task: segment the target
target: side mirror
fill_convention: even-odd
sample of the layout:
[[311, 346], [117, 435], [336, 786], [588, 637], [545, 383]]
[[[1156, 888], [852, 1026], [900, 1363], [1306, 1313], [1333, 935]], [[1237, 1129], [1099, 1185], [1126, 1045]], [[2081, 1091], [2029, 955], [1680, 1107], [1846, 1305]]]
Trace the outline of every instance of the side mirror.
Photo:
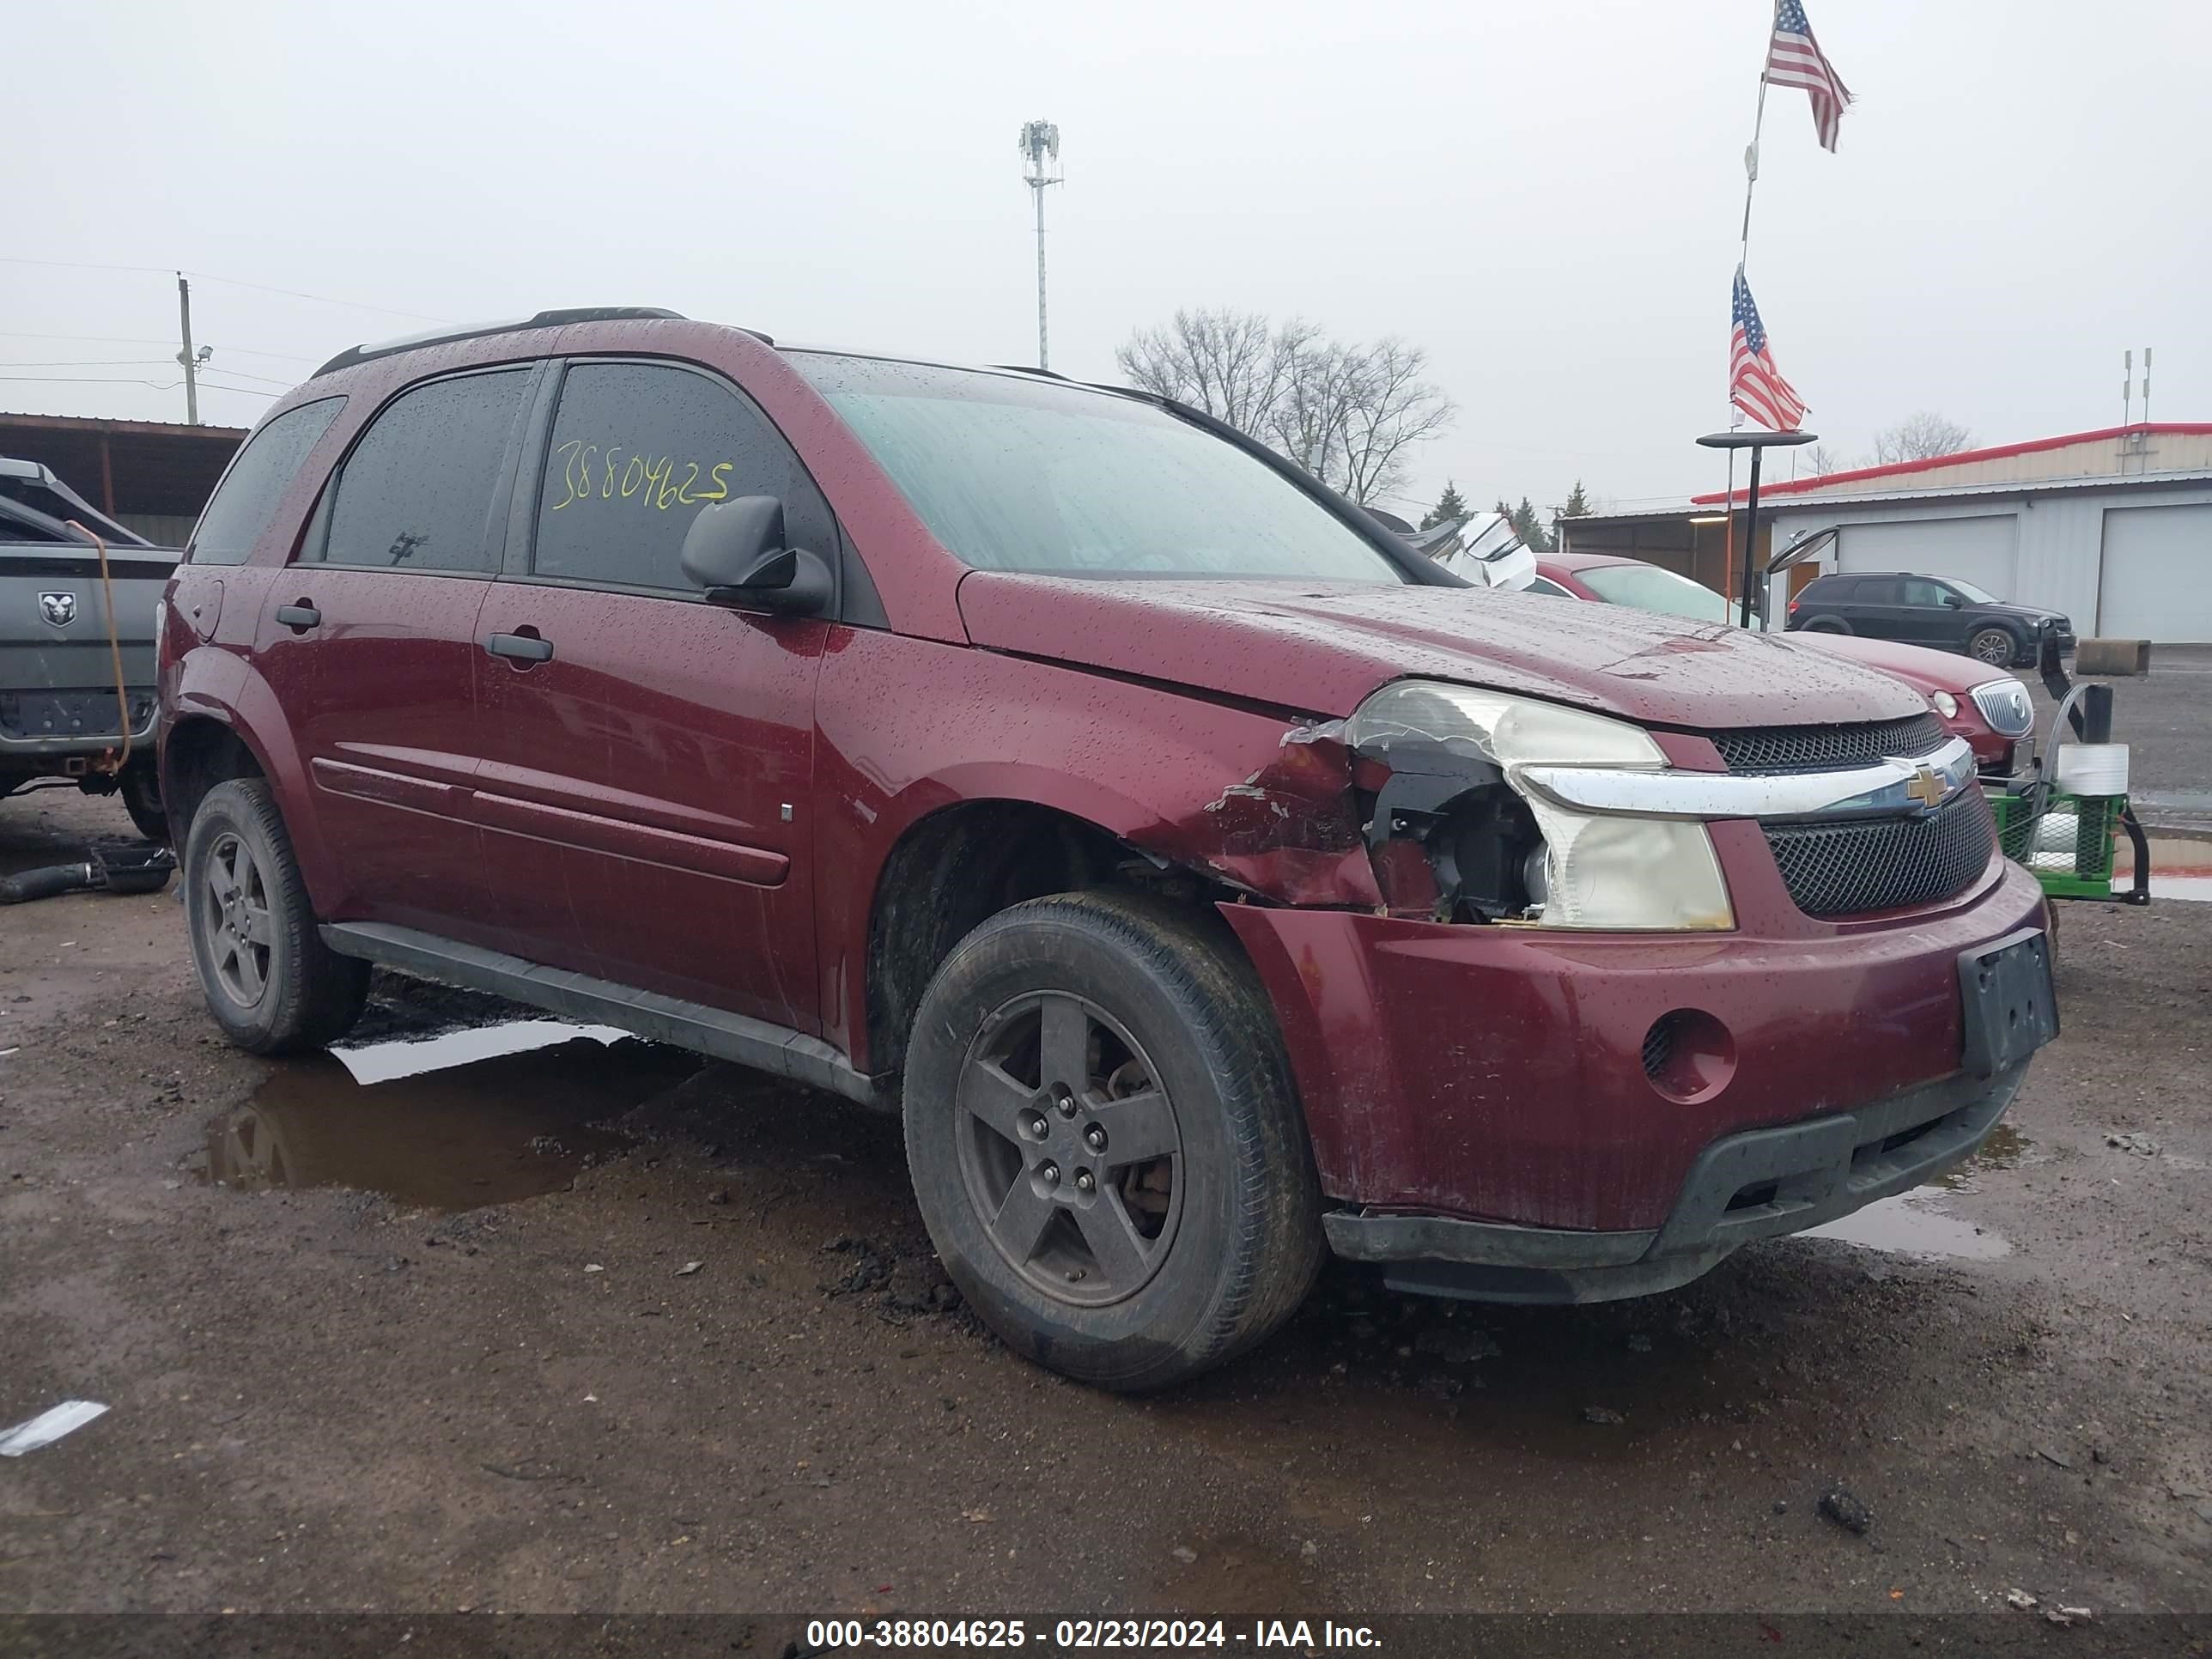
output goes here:
[[1958, 594], [1947, 592], [1943, 595], [1942, 602], [1946, 608], [1955, 609], [1963, 608], [1965, 602]]
[[835, 592], [830, 569], [819, 556], [805, 550], [785, 546], [784, 514], [781, 500], [769, 495], [738, 498], [702, 507], [687, 534], [679, 556], [683, 574], [700, 587], [709, 602], [781, 615], [815, 615], [828, 610]]

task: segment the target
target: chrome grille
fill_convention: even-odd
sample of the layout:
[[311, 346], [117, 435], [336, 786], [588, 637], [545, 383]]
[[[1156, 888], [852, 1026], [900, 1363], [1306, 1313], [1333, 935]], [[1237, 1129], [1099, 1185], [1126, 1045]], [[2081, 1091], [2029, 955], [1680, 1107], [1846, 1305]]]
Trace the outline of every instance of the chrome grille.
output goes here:
[[1765, 835], [1794, 902], [1807, 915], [1823, 917], [1852, 915], [1934, 902], [1960, 893], [1986, 867], [1995, 847], [1996, 831], [1991, 811], [1979, 789], [1969, 786], [1930, 815], [1825, 823], [1778, 823], [1765, 826]]
[[1708, 732], [1729, 770], [1739, 773], [1790, 774], [1829, 770], [1870, 764], [1885, 757], [1917, 757], [1932, 752], [1947, 740], [1940, 719], [1930, 713], [1897, 720], [1847, 725], [1780, 726]]
[[1978, 685], [1971, 693], [1972, 699], [1993, 730], [2008, 738], [2019, 738], [2031, 731], [2034, 720], [2033, 704], [2026, 686], [2010, 678]]

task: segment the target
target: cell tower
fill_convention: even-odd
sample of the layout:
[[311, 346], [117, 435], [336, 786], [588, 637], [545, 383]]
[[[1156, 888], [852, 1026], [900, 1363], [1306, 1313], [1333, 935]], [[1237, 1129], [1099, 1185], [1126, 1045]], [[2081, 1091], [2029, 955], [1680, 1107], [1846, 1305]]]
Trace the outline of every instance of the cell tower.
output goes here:
[[1045, 236], [1044, 193], [1047, 187], [1062, 181], [1056, 171], [1060, 137], [1056, 124], [1036, 119], [1023, 125], [1018, 148], [1024, 158], [1024, 179], [1034, 196], [1037, 244], [1037, 297], [1038, 368], [1048, 368]]

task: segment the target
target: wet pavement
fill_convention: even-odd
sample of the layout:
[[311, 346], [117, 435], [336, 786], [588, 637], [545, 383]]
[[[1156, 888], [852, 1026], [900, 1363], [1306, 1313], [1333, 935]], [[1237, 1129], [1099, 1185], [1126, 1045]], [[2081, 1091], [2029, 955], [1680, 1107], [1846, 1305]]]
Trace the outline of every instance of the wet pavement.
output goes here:
[[[1800, 1609], [2016, 1615], [2008, 1589], [2115, 1613], [2212, 1607], [2212, 1128], [2202, 1089], [2212, 1018], [2212, 908], [2070, 908], [2057, 963], [2066, 1034], [2038, 1060], [1999, 1137], [1951, 1180], [1861, 1213], [1851, 1234], [1764, 1243], [1668, 1295], [1579, 1308], [1484, 1308], [1404, 1297], [1339, 1268], [1274, 1341], [1172, 1394], [1132, 1401], [1079, 1389], [1013, 1359], [958, 1306], [911, 1209], [897, 1124], [758, 1076], [639, 1043], [583, 1037], [362, 1085], [331, 1056], [264, 1063], [222, 1045], [196, 1004], [173, 901], [83, 895], [0, 919], [0, 1425], [79, 1398], [110, 1411], [0, 1474], [0, 1606], [16, 1608], [1160, 1613]], [[515, 1011], [461, 994], [381, 980], [364, 1048], [404, 1040], [419, 1062], [457, 1020], [495, 1031]], [[1821, 1515], [1819, 1498], [1841, 1484], [1873, 1514], [1863, 1535]], [[36, 836], [0, 807], [0, 862]]]

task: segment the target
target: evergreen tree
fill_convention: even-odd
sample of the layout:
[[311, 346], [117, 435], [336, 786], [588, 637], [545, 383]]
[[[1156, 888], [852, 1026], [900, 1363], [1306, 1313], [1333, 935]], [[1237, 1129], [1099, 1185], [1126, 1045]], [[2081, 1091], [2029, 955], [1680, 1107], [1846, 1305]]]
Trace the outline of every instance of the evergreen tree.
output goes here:
[[1508, 509], [1502, 500], [1498, 509], [1507, 515], [1513, 527], [1525, 545], [1536, 554], [1553, 551], [1553, 544], [1530, 500], [1525, 495], [1517, 507]]
[[1437, 501], [1420, 521], [1419, 529], [1425, 531], [1449, 521], [1466, 519], [1470, 510], [1452, 481], [1449, 480]]
[[1560, 514], [1562, 518], [1577, 518], [1590, 515], [1591, 508], [1582, 482], [1577, 478]]

